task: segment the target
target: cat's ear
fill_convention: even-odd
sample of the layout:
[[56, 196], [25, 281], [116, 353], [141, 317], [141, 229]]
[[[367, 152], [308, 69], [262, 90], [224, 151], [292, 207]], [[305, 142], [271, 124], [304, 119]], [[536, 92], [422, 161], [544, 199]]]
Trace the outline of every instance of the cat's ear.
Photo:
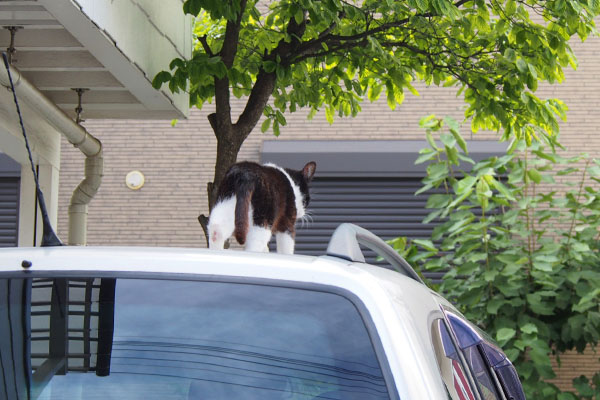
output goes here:
[[302, 170], [302, 174], [308, 183], [309, 182], [313, 179], [316, 169], [316, 163], [312, 161], [308, 163], [307, 163]]

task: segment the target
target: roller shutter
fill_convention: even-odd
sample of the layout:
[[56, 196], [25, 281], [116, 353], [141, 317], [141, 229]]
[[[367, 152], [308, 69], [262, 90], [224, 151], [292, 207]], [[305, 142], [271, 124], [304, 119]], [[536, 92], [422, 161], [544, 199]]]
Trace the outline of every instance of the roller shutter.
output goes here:
[[[328, 242], [337, 225], [346, 222], [354, 223], [374, 233], [385, 241], [402, 235], [413, 239], [417, 238], [428, 239], [435, 225], [421, 222], [429, 212], [425, 207], [428, 196], [436, 192], [440, 193], [441, 189], [414, 196], [415, 192], [422, 187], [421, 178], [411, 177], [371, 177], [367, 178], [345, 177], [324, 177], [315, 179], [311, 185], [311, 202], [308, 207], [311, 217], [309, 221], [301, 221], [297, 223], [296, 254], [317, 255], [325, 255]], [[364, 248], [367, 262], [375, 263], [375, 254]], [[438, 279], [438, 275], [433, 275], [429, 278]]]
[[18, 244], [18, 225], [19, 203], [20, 179], [15, 177], [0, 177], [0, 247], [16, 247]]

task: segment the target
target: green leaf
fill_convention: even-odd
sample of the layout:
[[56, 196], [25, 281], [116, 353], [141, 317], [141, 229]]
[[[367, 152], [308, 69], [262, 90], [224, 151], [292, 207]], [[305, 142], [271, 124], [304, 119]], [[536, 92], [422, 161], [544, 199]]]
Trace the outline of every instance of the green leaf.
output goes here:
[[509, 328], [500, 328], [496, 333], [496, 340], [500, 343], [504, 343], [514, 337], [516, 333], [515, 329]]
[[492, 196], [492, 193], [488, 184], [483, 175], [478, 181], [476, 188], [476, 192], [479, 197], [486, 197], [488, 198]]
[[524, 59], [520, 58], [516, 60], [516, 65], [519, 72], [524, 73], [528, 71], [528, 64]]
[[473, 176], [466, 176], [466, 177], [458, 181], [455, 190], [457, 194], [461, 194], [470, 189], [474, 186], [477, 181], [477, 178]]
[[185, 61], [179, 58], [175, 58], [177, 59], [173, 59], [169, 65], [169, 69], [174, 70], [172, 69], [180, 68], [184, 68], [185, 66]]
[[326, 119], [329, 124], [333, 124], [334, 120], [335, 107], [329, 106], [325, 108], [326, 115]]
[[594, 389], [589, 385], [589, 381], [585, 376], [581, 376], [572, 380], [573, 384], [573, 385], [581, 396], [590, 397], [594, 395]]
[[426, 208], [431, 209], [441, 208], [445, 206], [450, 202], [452, 198], [450, 195], [446, 194], [433, 194], [428, 197], [426, 205]]
[[383, 86], [379, 84], [373, 84], [370, 88], [368, 92], [368, 99], [372, 102], [376, 101], [379, 97], [383, 89]]
[[428, 5], [427, 0], [415, 0], [418, 8], [421, 12], [423, 12], [427, 11], [428, 7]]
[[552, 315], [554, 310], [553, 306], [543, 301], [541, 295], [538, 293], [530, 293], [526, 295], [527, 302], [532, 311], [538, 314], [543, 315]]
[[433, 243], [429, 240], [415, 239], [411, 242], [429, 251], [437, 253], [437, 249]]
[[598, 307], [600, 300], [600, 288], [596, 288], [581, 298], [577, 305], [573, 306], [574, 311], [582, 312], [591, 307]]
[[285, 126], [287, 123], [287, 122], [283, 114], [279, 111], [277, 111], [275, 115], [277, 121], [281, 126]]
[[425, 185], [415, 192], [415, 195], [418, 195], [427, 191], [433, 188], [433, 186], [432, 184], [428, 184], [426, 185]]
[[442, 215], [443, 216], [447, 215], [452, 209], [463, 202], [466, 198], [472, 194], [473, 190], [472, 186], [471, 188], [462, 193], [462, 194], [450, 203], [447, 207], [445, 211]]
[[533, 263], [533, 267], [538, 270], [546, 272], [551, 272], [553, 268], [552, 269], [552, 264], [545, 262], [535, 261], [534, 259]]
[[538, 331], [537, 327], [532, 323], [527, 323], [521, 326], [520, 325], [520, 330], [525, 333], [528, 334], [537, 333]]
[[557, 399], [560, 400], [579, 400], [577, 396], [572, 393], [568, 392], [562, 392], [557, 395]]
[[446, 123], [446, 125], [449, 127], [450, 131], [454, 131], [459, 132], [460, 128], [460, 127], [457, 121], [451, 117], [447, 116], [442, 120]]
[[267, 73], [271, 73], [275, 71], [277, 66], [277, 63], [273, 62], [275, 61], [268, 60], [263, 63], [263, 68]]
[[587, 168], [587, 171], [589, 175], [594, 176], [600, 176], [600, 166], [593, 165], [593, 166]]
[[458, 130], [452, 129], [450, 131], [451, 133], [454, 137], [459, 146], [463, 151], [466, 154], [468, 154], [468, 151], [466, 142], [460, 134]]
[[444, 148], [449, 162], [454, 165], [459, 165], [458, 152], [458, 151], [455, 147], [451, 147], [445, 146]]
[[505, 12], [507, 16], [511, 16], [515, 13], [517, 8], [516, 6], [516, 2], [513, 0], [508, 0], [505, 5], [505, 7], [504, 12]]
[[430, 132], [428, 130], [426, 133], [426, 138], [428, 142], [432, 149], [436, 150], [440, 150], [439, 149], [436, 144]]
[[507, 48], [504, 53], [504, 57], [509, 61], [514, 63], [515, 61], [516, 63], [516, 54], [515, 50], [511, 48]]
[[510, 277], [514, 276], [520, 269], [521, 271], [521, 266], [517, 264], [509, 264], [501, 271], [501, 275], [505, 276]]
[[540, 173], [537, 169], [533, 168], [526, 171], [529, 178], [533, 181], [538, 184], [541, 182], [542, 178], [541, 174]]
[[439, 125], [439, 122], [434, 114], [430, 114], [430, 115], [423, 117], [419, 120], [419, 126], [422, 128], [431, 128], [435, 127]]
[[534, 150], [531, 152], [541, 158], [548, 160], [554, 163], [558, 162], [557, 161], [556, 157], [552, 154], [549, 154], [539, 150]]
[[516, 199], [507, 187], [501, 182], [497, 180], [493, 179], [492, 178], [491, 185], [492, 187], [496, 189], [505, 197], [509, 200], [512, 201], [516, 201]]
[[186, 0], [186, 1], [183, 6], [183, 9], [184, 13], [194, 15], [192, 16], [197, 16], [200, 12], [202, 8], [202, 0]]
[[467, 163], [474, 165], [475, 163], [475, 161], [469, 157], [465, 156], [464, 154], [458, 153], [457, 156], [459, 159]]
[[271, 124], [271, 120], [270, 118], [266, 118], [261, 125], [261, 132], [264, 133], [268, 130]]
[[304, 19], [304, 9], [303, 11], [301, 7], [296, 6], [296, 11], [295, 9], [294, 16], [295, 22], [299, 25], [303, 23]]
[[450, 148], [452, 148], [456, 145], [456, 141], [452, 135], [444, 134], [443, 134], [439, 136], [441, 140], [444, 145]]
[[[494, 269], [489, 269], [491, 270], [487, 270], [483, 273], [483, 277], [486, 282], [492, 282], [495, 280], [499, 273], [498, 271]], [[487, 255], [483, 254], [486, 257], [483, 259], [487, 258]]]
[[579, 252], [588, 252], [591, 250], [588, 244], [586, 243], [578, 242], [574, 242], [576, 243], [572, 243], [571, 248], [576, 251]]
[[490, 300], [487, 304], [486, 309], [487, 312], [494, 315], [498, 313], [498, 311], [502, 306], [506, 304], [506, 300], [498, 298], [495, 298]]
[[386, 82], [386, 95], [388, 107], [393, 110], [395, 110], [396, 106], [396, 101], [395, 88], [391, 81]]
[[418, 157], [414, 163], [416, 165], [421, 164], [421, 163], [435, 159], [437, 156], [437, 152], [432, 152], [424, 154], [423, 154]]
[[170, 81], [172, 76], [169, 72], [165, 71], [162, 71], [157, 74], [153, 80], [152, 85], [154, 88], [158, 90], [165, 83]]
[[444, 163], [432, 163], [427, 167], [427, 171], [428, 179], [435, 180], [443, 179], [446, 178], [448, 173], [449, 173], [448, 166]]

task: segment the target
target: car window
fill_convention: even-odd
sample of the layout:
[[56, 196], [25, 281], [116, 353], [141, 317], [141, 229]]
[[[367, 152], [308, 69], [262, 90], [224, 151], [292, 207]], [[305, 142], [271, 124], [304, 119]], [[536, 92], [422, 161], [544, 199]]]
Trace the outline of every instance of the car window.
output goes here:
[[484, 400], [495, 400], [500, 399], [489, 370], [484, 360], [480, 351], [479, 346], [475, 345], [462, 350], [467, 362], [471, 367], [481, 393]]
[[431, 329], [432, 342], [442, 379], [446, 387], [450, 399], [455, 400], [475, 400], [476, 398], [474, 394], [468, 378], [467, 372], [461, 360], [456, 347], [443, 320], [438, 319], [433, 322]]
[[[3, 364], [5, 392], [29, 390], [40, 400], [77, 399], [183, 399], [389, 399], [384, 376], [363, 319], [353, 303], [341, 295], [314, 290], [253, 284], [150, 279], [110, 279], [102, 279], [0, 280], [0, 297], [11, 293], [9, 304], [0, 311], [0, 325], [11, 334], [0, 336], [0, 354], [12, 354], [12, 360]], [[30, 330], [32, 341], [28, 352], [25, 342]]]

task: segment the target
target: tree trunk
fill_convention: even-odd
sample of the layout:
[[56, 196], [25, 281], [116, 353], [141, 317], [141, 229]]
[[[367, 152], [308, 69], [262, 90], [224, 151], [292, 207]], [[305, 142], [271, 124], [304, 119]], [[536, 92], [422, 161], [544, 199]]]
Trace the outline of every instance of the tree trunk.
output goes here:
[[[237, 160], [238, 153], [245, 138], [243, 133], [239, 132], [240, 129], [229, 123], [220, 119], [216, 113], [208, 116], [209, 121], [217, 139], [217, 148], [215, 170], [213, 181], [207, 184], [207, 192], [209, 208], [209, 214], [216, 202], [217, 198], [218, 189], [227, 171]], [[198, 217], [206, 238], [207, 247], [208, 245], [208, 223], [209, 217], [203, 214]]]
[[228, 137], [217, 139], [217, 151], [214, 177], [211, 191], [208, 193], [209, 197], [209, 211], [212, 211], [217, 199], [218, 189], [227, 171], [232, 165], [236, 163], [238, 154], [241, 147], [241, 143], [238, 143], [237, 138], [232, 138], [227, 135]]

